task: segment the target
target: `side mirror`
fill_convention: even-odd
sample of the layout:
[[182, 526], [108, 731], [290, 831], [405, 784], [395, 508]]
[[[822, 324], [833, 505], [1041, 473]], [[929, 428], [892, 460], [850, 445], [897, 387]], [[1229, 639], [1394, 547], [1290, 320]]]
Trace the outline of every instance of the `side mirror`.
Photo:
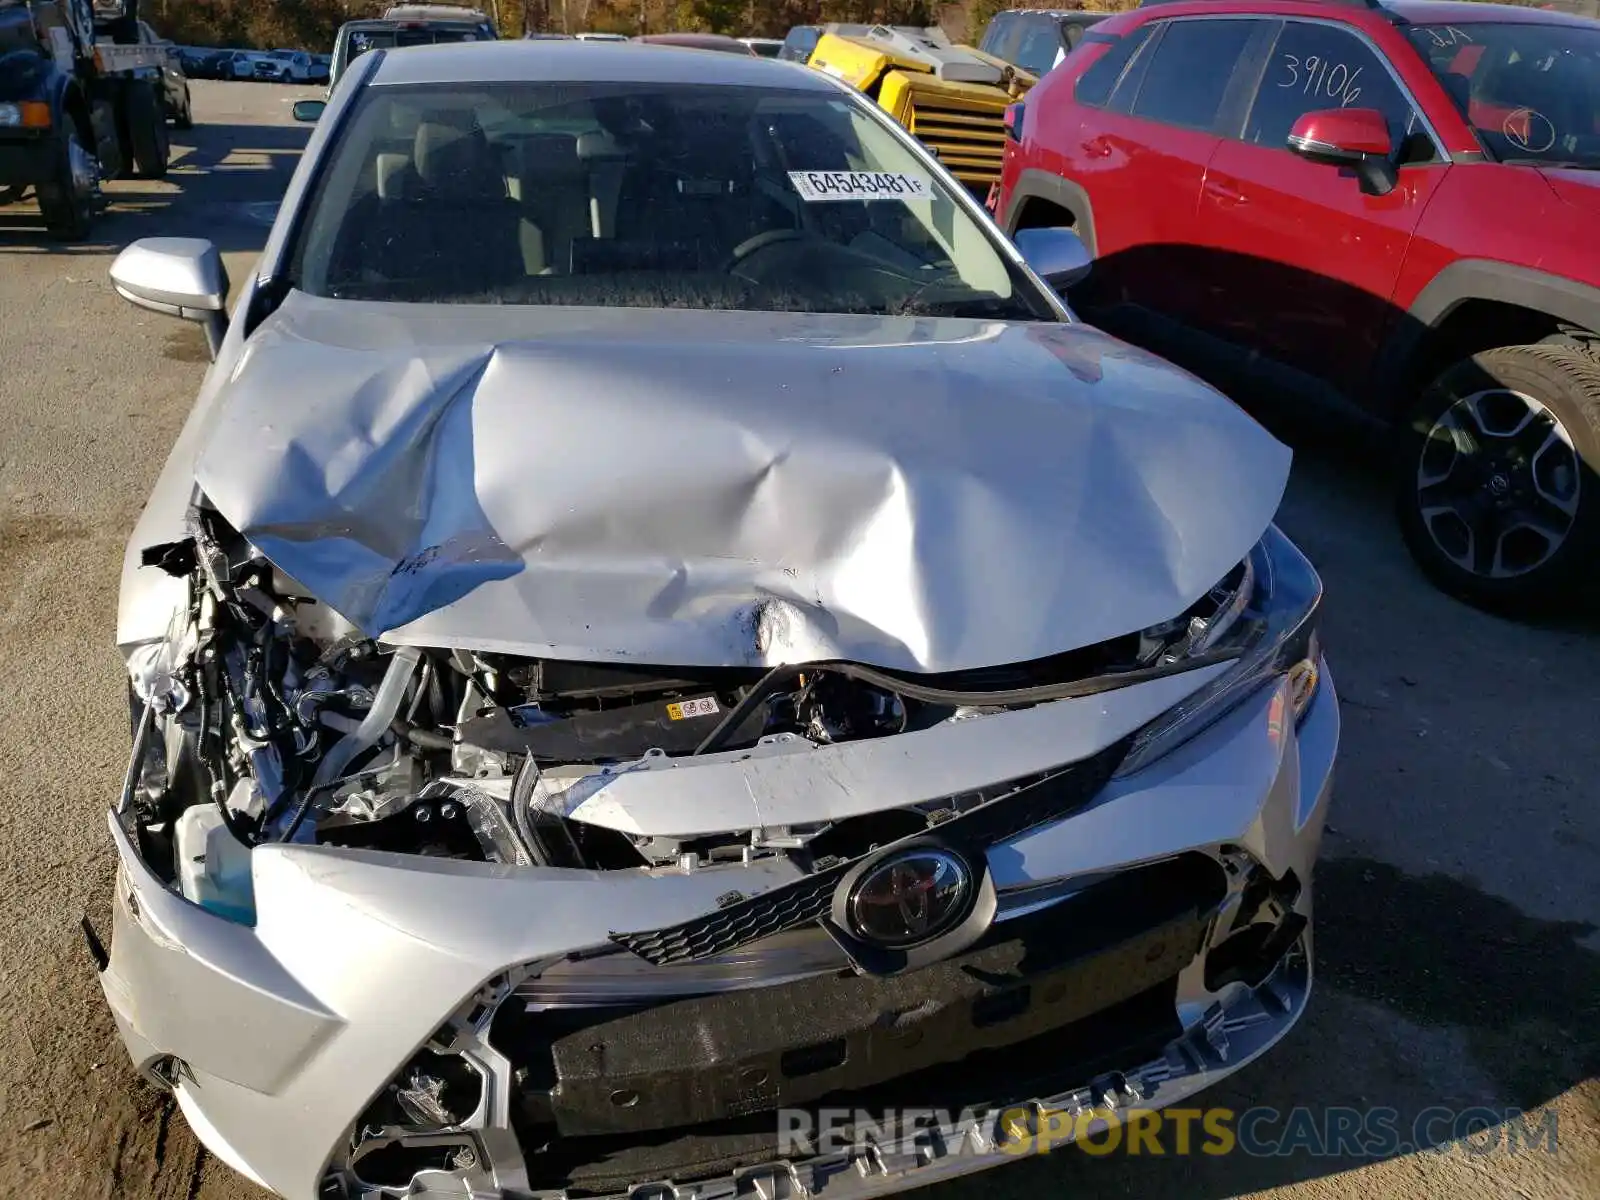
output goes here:
[[320, 119], [326, 107], [326, 101], [318, 99], [302, 99], [294, 102], [292, 106], [292, 116], [295, 121], [305, 123], [314, 123]]
[[1309, 161], [1354, 169], [1364, 191], [1374, 195], [1383, 195], [1393, 190], [1398, 180], [1393, 162], [1394, 145], [1385, 116], [1376, 109], [1349, 108], [1311, 111], [1303, 114], [1294, 122], [1286, 141], [1288, 150]]
[[113, 263], [109, 273], [115, 290], [125, 299], [142, 308], [203, 324], [212, 358], [218, 353], [227, 324], [226, 303], [230, 284], [219, 253], [209, 240], [194, 238], [158, 237], [137, 240], [122, 251]]
[[1083, 241], [1071, 228], [1058, 227], [1054, 228], [1034, 228], [1019, 230], [1013, 237], [1014, 243], [1031, 269], [1049, 284], [1059, 289], [1069, 287], [1085, 278], [1091, 270], [1093, 259]]

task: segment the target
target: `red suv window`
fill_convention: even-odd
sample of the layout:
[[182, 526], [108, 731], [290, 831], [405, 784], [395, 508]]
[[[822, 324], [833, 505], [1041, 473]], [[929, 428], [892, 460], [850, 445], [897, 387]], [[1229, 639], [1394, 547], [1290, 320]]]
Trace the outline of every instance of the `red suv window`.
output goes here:
[[1167, 21], [1132, 107], [1133, 114], [1170, 125], [1210, 130], [1215, 123], [1238, 60], [1259, 22], [1251, 19], [1206, 18]]
[[[1306, 112], [1349, 107], [1379, 110], [1387, 119], [1395, 145], [1402, 146], [1420, 126], [1414, 109], [1374, 49], [1351, 30], [1320, 22], [1286, 21], [1269, 56], [1267, 67], [1244, 128], [1243, 141], [1282, 149], [1294, 122]], [[1403, 162], [1425, 161], [1433, 155], [1432, 141], [1424, 135], [1403, 156]]]
[[1591, 169], [1600, 167], [1600, 31], [1590, 26], [1500, 22], [1466, 22], [1455, 26], [1414, 26], [1407, 32], [1477, 134], [1484, 147], [1500, 159], [1541, 162], [1568, 162]]
[[[1074, 88], [1074, 100], [1078, 103], [1094, 107], [1101, 107], [1107, 104], [1135, 55], [1148, 40], [1153, 30], [1154, 25], [1144, 25], [1114, 40], [1081, 75]], [[1098, 40], [1093, 33], [1089, 38]]]

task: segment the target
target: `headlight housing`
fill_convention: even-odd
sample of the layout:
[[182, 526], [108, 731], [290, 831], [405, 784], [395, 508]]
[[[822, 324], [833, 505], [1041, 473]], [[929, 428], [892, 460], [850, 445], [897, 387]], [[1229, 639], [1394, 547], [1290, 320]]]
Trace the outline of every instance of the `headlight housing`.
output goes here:
[[1217, 648], [1227, 638], [1242, 646], [1240, 658], [1223, 674], [1139, 730], [1116, 776], [1131, 775], [1177, 749], [1266, 685], [1287, 676], [1291, 684], [1292, 717], [1297, 725], [1309, 708], [1319, 686], [1321, 649], [1318, 631], [1323, 588], [1313, 566], [1277, 527], [1272, 525], [1247, 558], [1241, 583], [1203, 630], [1190, 640], [1188, 654]]

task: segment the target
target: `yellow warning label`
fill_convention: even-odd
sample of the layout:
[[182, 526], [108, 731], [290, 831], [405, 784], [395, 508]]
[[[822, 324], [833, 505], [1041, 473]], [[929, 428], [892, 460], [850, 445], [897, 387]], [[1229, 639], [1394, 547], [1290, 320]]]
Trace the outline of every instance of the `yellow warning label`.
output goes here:
[[667, 713], [670, 719], [675, 721], [695, 717], [716, 715], [720, 710], [715, 698], [709, 696], [695, 699], [672, 703], [667, 706]]

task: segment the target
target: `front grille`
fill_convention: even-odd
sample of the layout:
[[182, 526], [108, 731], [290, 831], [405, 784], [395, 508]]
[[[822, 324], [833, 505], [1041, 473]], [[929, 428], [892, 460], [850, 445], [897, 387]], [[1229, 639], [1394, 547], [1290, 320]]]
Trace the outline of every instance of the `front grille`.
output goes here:
[[[836, 886], [860, 860], [844, 861], [791, 883], [674, 926], [655, 930], [610, 934], [613, 941], [652, 963], [663, 966], [721, 954], [771, 934], [816, 921], [828, 913]], [[978, 857], [988, 847], [1043, 823], [1063, 818], [1087, 804], [1106, 785], [1127, 752], [1127, 739], [1040, 778], [1019, 781], [1016, 790], [973, 808], [937, 826], [938, 837]]]
[[1005, 146], [1004, 105], [989, 106], [976, 101], [964, 101], [958, 108], [945, 101], [933, 102], [919, 98], [912, 103], [909, 131], [937, 154], [941, 162], [955, 177], [970, 186], [987, 186], [999, 180]]
[[[732, 1154], [772, 1155], [776, 1109], [841, 1104], [930, 1104], [960, 1094], [960, 1103], [1003, 1102], [1039, 1093], [1034, 1080], [1042, 1064], [1074, 1086], [1101, 1069], [1101, 1052], [1172, 1030], [1172, 982], [1198, 952], [1227, 885], [1219, 865], [1204, 855], [1188, 855], [1116, 875], [1044, 910], [995, 926], [980, 944], [954, 959], [886, 978], [835, 971], [796, 981], [662, 1003], [537, 1011], [515, 1002], [501, 1005], [490, 1038], [515, 1068], [514, 1121], [531, 1157], [582, 1174], [581, 1162], [616, 1169], [619, 1160], [662, 1150], [674, 1163], [639, 1169], [635, 1177], [679, 1176]], [[1077, 1034], [1116, 1026], [1119, 1040]]]
[[[805, 1113], [827, 1108], [888, 1115], [896, 1110], [943, 1110], [954, 1115], [966, 1110], [994, 1113], [1026, 1098], [1055, 1095], [1084, 1086], [1097, 1076], [1161, 1058], [1166, 1046], [1182, 1032], [1175, 1013], [1176, 981], [1169, 980], [1101, 1012], [1039, 1037], [899, 1078], [884, 1086], [829, 1097], [824, 1104], [794, 1106]], [[535, 1188], [565, 1191], [571, 1198], [617, 1194], [644, 1180], [669, 1180], [682, 1184], [716, 1178], [737, 1170], [772, 1162], [778, 1156], [780, 1127], [774, 1113], [765, 1113], [653, 1133], [555, 1139], [521, 1121], [515, 1108], [512, 1114]], [[819, 1149], [815, 1146], [796, 1155], [801, 1159]]]
[[822, 977], [667, 1004], [570, 1034], [556, 1042], [551, 1051], [559, 1081], [551, 1101], [556, 1126], [562, 1137], [653, 1131], [814, 1102], [828, 1095], [878, 1086], [902, 1076], [1023, 1041], [1111, 1006], [1174, 976], [1195, 957], [1209, 915], [1190, 910], [1119, 944], [1066, 963], [1049, 966], [1062, 944], [1054, 939], [1016, 937], [923, 969], [894, 976]]

